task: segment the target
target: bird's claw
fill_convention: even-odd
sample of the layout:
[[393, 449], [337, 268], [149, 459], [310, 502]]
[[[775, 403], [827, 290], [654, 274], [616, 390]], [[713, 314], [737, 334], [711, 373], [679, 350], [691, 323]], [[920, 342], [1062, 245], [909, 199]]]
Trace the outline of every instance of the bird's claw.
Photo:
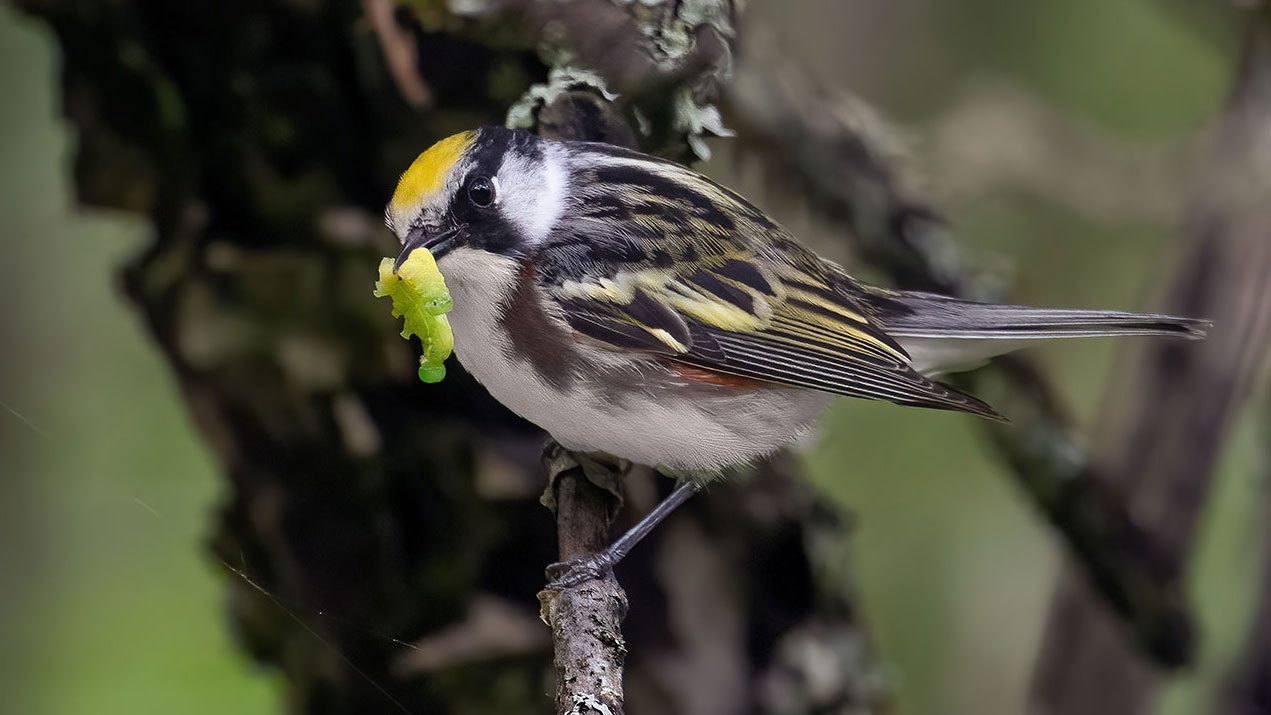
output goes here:
[[550, 564], [545, 570], [545, 574], [548, 581], [547, 587], [553, 589], [563, 589], [575, 587], [587, 581], [604, 579], [611, 575], [613, 566], [611, 559], [607, 558], [606, 554], [601, 553], [582, 558], [578, 558]]

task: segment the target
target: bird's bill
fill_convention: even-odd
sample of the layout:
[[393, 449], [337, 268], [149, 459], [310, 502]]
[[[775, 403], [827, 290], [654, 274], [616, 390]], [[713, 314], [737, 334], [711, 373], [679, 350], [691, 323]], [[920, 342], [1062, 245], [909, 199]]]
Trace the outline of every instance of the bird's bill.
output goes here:
[[420, 227], [412, 230], [408, 233], [402, 248], [394, 262], [393, 269], [395, 273], [413, 251], [421, 247], [429, 251], [435, 260], [440, 258], [455, 247], [455, 240], [457, 233], [456, 229], [441, 230]]

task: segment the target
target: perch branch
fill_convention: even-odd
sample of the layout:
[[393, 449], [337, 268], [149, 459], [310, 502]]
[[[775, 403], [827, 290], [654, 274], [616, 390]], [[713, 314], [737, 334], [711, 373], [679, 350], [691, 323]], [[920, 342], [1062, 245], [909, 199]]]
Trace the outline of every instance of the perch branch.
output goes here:
[[[556, 685], [555, 700], [557, 713], [573, 715], [618, 715], [623, 712], [623, 666], [627, 652], [620, 627], [627, 611], [626, 593], [611, 573], [605, 577], [562, 589], [547, 589], [539, 593], [541, 617], [552, 631]], [[614, 487], [622, 469], [588, 460], [587, 466], [553, 442], [545, 450], [545, 459], [557, 520], [560, 559], [564, 561], [585, 557], [601, 550], [608, 544], [610, 529], [622, 501]], [[593, 479], [602, 480], [609, 488], [600, 486]]]
[[[573, 715], [618, 715], [624, 711], [623, 676], [626, 648], [621, 628], [628, 606], [626, 593], [612, 574], [567, 588], [548, 588], [539, 593], [541, 619], [552, 629], [556, 713]], [[552, 440], [544, 452], [549, 481], [545, 499], [556, 513], [560, 561], [567, 561], [593, 555], [608, 546], [611, 527], [622, 503], [619, 481], [630, 466], [605, 463], [588, 456], [571, 454]], [[531, 120], [541, 135], [547, 136], [634, 144], [634, 134], [600, 89], [566, 86], [554, 88], [549, 98], [531, 107]]]
[[[628, 609], [627, 595], [612, 573], [567, 588], [549, 588], [539, 593], [541, 618], [551, 627], [556, 679], [555, 705], [557, 713], [618, 715], [624, 711], [623, 678], [626, 647], [620, 627]], [[619, 481], [630, 465], [605, 464], [590, 456], [572, 454], [552, 442], [545, 452], [551, 498], [556, 514], [561, 562], [591, 556], [608, 546], [610, 529], [622, 502]], [[509, 114], [510, 122], [527, 124], [546, 137], [603, 141], [638, 149], [635, 133], [598, 74], [589, 84], [578, 79], [586, 74], [557, 71], [551, 84], [531, 91]], [[606, 9], [582, 24], [609, 29], [599, 34], [613, 39], [603, 45], [575, 43], [596, 67], [651, 67], [658, 43], [638, 39], [665, 31], [677, 20], [669, 6], [643, 19], [650, 32], [638, 33], [633, 20], [614, 17], [611, 6], [599, 5]], [[712, 66], [681, 60], [668, 65], [667, 82], [690, 82]], [[587, 14], [580, 8], [577, 12], [553, 16], [575, 29]], [[693, 146], [693, 132], [703, 128], [682, 126], [673, 129], [687, 134], [682, 144]], [[644, 62], [614, 60], [615, 53], [633, 55]], [[656, 82], [647, 70], [637, 84]], [[697, 96], [710, 108], [708, 90]], [[632, 90], [637, 82], [627, 75], [625, 82]], [[693, 74], [683, 74], [685, 66], [694, 68]]]

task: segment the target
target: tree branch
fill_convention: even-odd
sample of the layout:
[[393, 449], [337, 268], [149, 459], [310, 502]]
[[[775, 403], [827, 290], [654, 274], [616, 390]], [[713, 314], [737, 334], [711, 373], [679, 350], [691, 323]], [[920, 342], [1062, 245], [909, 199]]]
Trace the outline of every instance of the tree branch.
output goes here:
[[[626, 594], [611, 573], [601, 579], [591, 580], [570, 588], [550, 588], [539, 593], [541, 617], [552, 630], [556, 687], [555, 697], [556, 713], [572, 715], [619, 715], [624, 712], [623, 676], [626, 648], [620, 627], [629, 607]], [[560, 560], [565, 561], [594, 554], [609, 544], [611, 526], [622, 503], [617, 487], [626, 469], [586, 460], [595, 477], [590, 477], [582, 462], [553, 442], [545, 450], [544, 460], [557, 519]], [[597, 485], [593, 478], [608, 484], [608, 488]]]

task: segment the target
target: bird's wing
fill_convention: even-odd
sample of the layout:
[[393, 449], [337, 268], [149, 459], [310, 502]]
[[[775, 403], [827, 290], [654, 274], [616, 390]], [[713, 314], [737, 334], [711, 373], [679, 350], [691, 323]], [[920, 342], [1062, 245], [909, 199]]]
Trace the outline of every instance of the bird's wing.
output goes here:
[[913, 369], [905, 351], [879, 327], [844, 272], [798, 245], [784, 230], [736, 195], [681, 166], [633, 160], [597, 180], [585, 206], [535, 253], [534, 261], [540, 286], [560, 307], [563, 317], [577, 332], [618, 349], [648, 352], [668, 361], [724, 375], [908, 405], [965, 411], [998, 419], [997, 413], [975, 398], [925, 378]]

